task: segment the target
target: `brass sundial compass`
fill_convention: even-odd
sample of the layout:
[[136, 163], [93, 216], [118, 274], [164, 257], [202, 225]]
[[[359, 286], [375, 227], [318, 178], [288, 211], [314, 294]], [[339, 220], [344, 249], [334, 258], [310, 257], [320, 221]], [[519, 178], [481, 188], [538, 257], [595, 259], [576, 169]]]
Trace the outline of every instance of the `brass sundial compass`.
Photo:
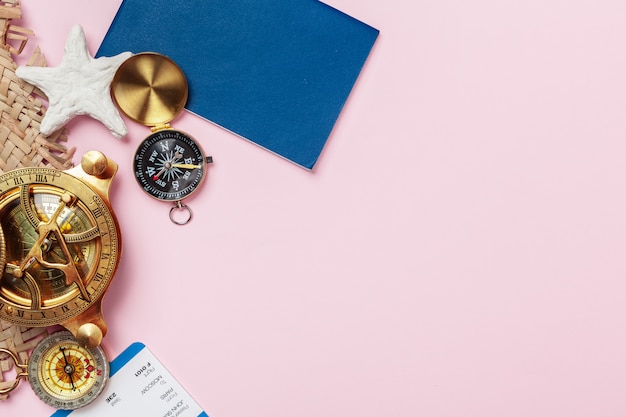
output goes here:
[[101, 309], [102, 300], [115, 274], [120, 260], [122, 243], [119, 225], [109, 202], [109, 189], [118, 165], [98, 151], [90, 151], [83, 156], [81, 165], [66, 171], [42, 167], [19, 168], [0, 175], [0, 233], [2, 254], [0, 261], [0, 319], [28, 327], [44, 327], [60, 324], [70, 331], [83, 346], [98, 346], [108, 330]]

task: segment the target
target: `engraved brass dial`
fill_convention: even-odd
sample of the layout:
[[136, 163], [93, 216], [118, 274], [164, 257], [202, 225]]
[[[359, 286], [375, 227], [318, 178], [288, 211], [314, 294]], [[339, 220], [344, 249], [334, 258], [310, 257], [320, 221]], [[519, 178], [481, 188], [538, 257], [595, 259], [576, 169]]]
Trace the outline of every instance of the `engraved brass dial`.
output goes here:
[[[121, 237], [118, 223], [108, 202], [108, 188], [117, 167], [100, 153], [106, 166], [92, 166], [83, 157], [83, 165], [68, 171], [60, 171], [48, 168], [22, 168], [0, 175], [0, 227], [4, 233], [5, 259], [0, 278], [0, 319], [24, 326], [46, 326], [62, 323], [84, 344], [93, 346], [99, 344], [107, 329], [101, 311], [101, 301], [116, 271], [121, 253]], [[96, 175], [85, 173], [84, 167]]]

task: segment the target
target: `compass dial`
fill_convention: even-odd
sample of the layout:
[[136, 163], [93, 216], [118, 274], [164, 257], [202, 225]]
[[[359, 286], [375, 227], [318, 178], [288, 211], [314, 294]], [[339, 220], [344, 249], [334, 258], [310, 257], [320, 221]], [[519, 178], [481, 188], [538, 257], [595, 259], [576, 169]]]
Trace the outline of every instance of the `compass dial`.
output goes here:
[[30, 384], [38, 397], [48, 404], [59, 409], [75, 409], [86, 405], [97, 398], [104, 388], [109, 374], [109, 365], [102, 347], [88, 348], [81, 347], [69, 331], [61, 331], [50, 335], [39, 343], [32, 353], [28, 367], [28, 376]]
[[193, 193], [204, 180], [207, 161], [201, 148], [188, 134], [172, 129], [163, 129], [152, 134], [145, 139], [139, 147], [135, 155], [134, 164], [135, 175], [138, 182], [145, 192], [156, 199], [168, 201], [179, 201]]
[[[26, 257], [39, 238], [37, 230], [30, 222], [18, 198], [14, 198], [1, 212], [7, 213], [0, 222], [6, 227], [7, 231], [18, 244], [13, 244], [8, 247], [7, 255], [9, 259], [16, 260]], [[38, 263], [32, 265], [28, 273], [31, 278], [38, 283], [39, 291], [50, 296], [63, 296], [72, 291], [74, 287], [64, 285], [64, 273], [59, 269], [43, 266]], [[13, 273], [18, 265], [16, 261], [2, 268], [5, 272], [0, 280], [3, 285], [0, 293], [8, 294], [13, 293], [26, 303], [31, 297], [29, 288], [30, 278], [23, 279], [15, 277]], [[60, 205], [60, 194], [52, 189], [46, 191], [37, 189], [32, 195], [31, 201], [38, 219], [48, 221]], [[57, 219], [57, 224], [61, 230], [72, 233], [89, 229], [91, 224], [83, 207], [71, 210], [67, 207], [63, 207]], [[94, 264], [94, 255], [97, 249], [94, 241], [90, 241], [79, 247], [68, 245], [69, 252], [79, 266], [79, 271], [85, 272], [86, 264]], [[52, 234], [47, 239], [47, 247], [42, 253], [43, 258], [57, 263], [63, 259], [64, 255], [62, 249], [58, 244], [56, 235]]]
[[45, 326], [62, 323], [84, 312], [102, 298], [116, 270], [121, 249], [117, 222], [108, 205], [95, 191], [81, 181], [64, 172], [46, 168], [22, 168], [0, 176], [0, 226], [4, 232], [3, 268], [0, 272], [0, 319], [27, 326]]

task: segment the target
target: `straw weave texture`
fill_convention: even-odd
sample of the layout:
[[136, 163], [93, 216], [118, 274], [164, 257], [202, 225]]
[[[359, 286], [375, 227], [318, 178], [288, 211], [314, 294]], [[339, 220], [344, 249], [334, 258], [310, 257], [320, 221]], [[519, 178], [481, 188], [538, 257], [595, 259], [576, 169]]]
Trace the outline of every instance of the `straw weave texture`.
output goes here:
[[[22, 52], [32, 31], [13, 24], [13, 19], [21, 19], [21, 13], [19, 0], [0, 1], [0, 174], [19, 167], [36, 166], [47, 166], [62, 170], [71, 168], [74, 148], [68, 148], [63, 144], [68, 140], [64, 128], [47, 137], [39, 132], [40, 123], [46, 111], [44, 102], [45, 96], [40, 90], [29, 84], [20, 80], [15, 74], [17, 66], [13, 58]], [[0, 320], [0, 348], [6, 348], [14, 352], [23, 364], [27, 362], [28, 354], [47, 332], [45, 328], [28, 328], [11, 324]], [[9, 372], [14, 367], [10, 357], [0, 357], [0, 390], [13, 384], [14, 375]], [[26, 65], [45, 66], [45, 59], [37, 47]], [[0, 396], [0, 400], [6, 399], [8, 395]]]

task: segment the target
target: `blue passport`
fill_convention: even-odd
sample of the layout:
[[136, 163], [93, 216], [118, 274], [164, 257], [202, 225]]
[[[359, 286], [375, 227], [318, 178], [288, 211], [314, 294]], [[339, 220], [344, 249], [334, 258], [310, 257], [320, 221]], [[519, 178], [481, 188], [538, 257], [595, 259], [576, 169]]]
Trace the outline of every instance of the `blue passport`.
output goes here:
[[124, 0], [95, 56], [111, 56], [127, 50], [136, 53], [149, 51], [164, 54], [176, 61], [187, 77], [189, 86], [188, 110], [250, 141], [307, 169], [313, 169], [379, 33], [376, 29], [317, 0]]

